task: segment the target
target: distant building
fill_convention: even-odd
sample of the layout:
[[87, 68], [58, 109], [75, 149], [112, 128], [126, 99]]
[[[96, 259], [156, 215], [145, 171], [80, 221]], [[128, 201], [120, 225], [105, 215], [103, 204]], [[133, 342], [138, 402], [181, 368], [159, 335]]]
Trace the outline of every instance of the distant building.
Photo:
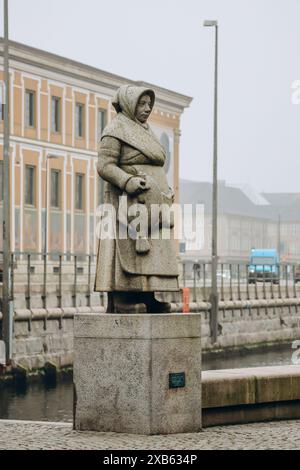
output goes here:
[[[167, 151], [166, 171], [169, 183], [174, 189], [178, 201], [180, 117], [184, 110], [191, 103], [191, 98], [175, 92], [143, 82], [136, 82], [47, 52], [14, 42], [10, 42], [10, 116], [11, 140], [11, 250], [42, 252], [44, 245], [45, 210], [48, 214], [48, 251], [95, 253], [97, 244], [95, 237], [95, 209], [103, 199], [103, 187], [97, 172], [97, 145], [104, 127], [114, 115], [111, 102], [117, 88], [124, 84], [149, 86], [155, 88], [157, 99], [151, 118], [151, 125]], [[0, 196], [3, 201], [2, 175], [3, 171], [3, 140], [0, 145]], [[0, 84], [3, 88], [3, 40], [0, 39]], [[3, 139], [3, 109], [0, 105], [0, 135]], [[48, 207], [46, 207], [46, 171], [48, 175]], [[2, 221], [2, 201], [0, 207], [0, 218]], [[2, 247], [2, 231], [0, 237], [0, 250]]]
[[274, 221], [277, 223], [278, 243], [280, 246], [280, 253], [282, 261], [289, 262], [300, 261], [300, 193], [263, 193], [262, 195], [269, 201], [270, 207], [270, 211], [272, 212]]
[[[288, 194], [272, 193], [256, 194], [251, 188], [240, 185], [229, 186], [223, 181], [219, 181], [218, 188], [218, 254], [221, 262], [248, 261], [251, 248], [275, 248], [279, 249], [282, 261], [300, 262], [300, 194]], [[207, 182], [197, 182], [181, 179], [180, 184], [180, 203], [185, 204], [204, 204], [204, 241], [203, 248], [199, 250], [189, 250], [186, 242], [186, 250], [183, 257], [207, 261], [211, 259], [212, 206], [212, 184]]]

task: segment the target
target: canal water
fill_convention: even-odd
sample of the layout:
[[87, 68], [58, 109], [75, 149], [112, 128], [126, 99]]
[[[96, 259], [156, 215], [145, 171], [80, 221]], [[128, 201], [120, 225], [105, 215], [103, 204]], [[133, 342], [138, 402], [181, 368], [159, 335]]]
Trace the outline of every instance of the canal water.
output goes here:
[[[30, 383], [26, 385], [8, 385], [0, 387], [0, 419], [34, 420], [39, 421], [53, 421], [72, 422], [73, 391], [72, 377], [70, 373], [68, 376], [60, 377], [56, 383], [48, 383], [39, 381], [38, 383]], [[256, 367], [282, 365], [292, 364], [292, 355], [294, 351], [289, 344], [279, 348], [262, 352], [247, 352], [233, 355], [207, 354], [203, 355], [203, 370], [251, 367]]]

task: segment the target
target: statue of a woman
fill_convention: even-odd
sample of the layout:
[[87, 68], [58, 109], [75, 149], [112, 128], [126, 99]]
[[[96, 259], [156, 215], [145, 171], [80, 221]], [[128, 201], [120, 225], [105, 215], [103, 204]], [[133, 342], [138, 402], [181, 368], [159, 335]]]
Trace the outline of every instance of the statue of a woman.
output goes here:
[[150, 233], [136, 238], [119, 236], [119, 226], [122, 218], [120, 214], [121, 198], [125, 196], [129, 207], [134, 203], [143, 203], [148, 211], [152, 203], [173, 203], [173, 194], [168, 185], [164, 168], [166, 156], [164, 149], [147, 123], [155, 101], [155, 94], [153, 90], [136, 86], [122, 86], [118, 91], [115, 99], [112, 103], [118, 114], [104, 130], [99, 148], [98, 173], [105, 181], [105, 204], [111, 204], [117, 213], [115, 237], [99, 239], [95, 285], [95, 291], [108, 292], [108, 311], [120, 313], [161, 313], [170, 311], [170, 303], [161, 302], [155, 298], [155, 292], [178, 291], [178, 267], [172, 239], [161, 239], [162, 222], [158, 223], [156, 236], [152, 238]]

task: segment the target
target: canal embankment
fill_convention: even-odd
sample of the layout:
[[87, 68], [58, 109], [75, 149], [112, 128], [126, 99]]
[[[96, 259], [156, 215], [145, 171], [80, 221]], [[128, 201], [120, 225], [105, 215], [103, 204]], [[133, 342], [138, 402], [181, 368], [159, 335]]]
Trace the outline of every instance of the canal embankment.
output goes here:
[[[200, 312], [202, 316], [202, 325], [201, 340], [203, 353], [214, 352], [227, 352], [231, 351], [242, 352], [249, 349], [259, 349], [267, 346], [271, 347], [300, 340], [300, 298], [292, 298], [288, 299], [267, 299], [237, 301], [220, 301], [218, 320], [218, 333], [216, 341], [212, 342], [210, 319], [210, 302], [190, 302], [189, 307], [190, 312]], [[74, 307], [39, 309], [16, 309], [14, 313], [13, 326], [13, 345], [12, 368], [21, 368], [29, 372], [49, 367], [59, 370], [73, 365], [73, 318], [78, 313], [95, 313], [95, 315], [104, 314], [104, 307]], [[183, 312], [183, 303], [172, 303], [172, 312]]]

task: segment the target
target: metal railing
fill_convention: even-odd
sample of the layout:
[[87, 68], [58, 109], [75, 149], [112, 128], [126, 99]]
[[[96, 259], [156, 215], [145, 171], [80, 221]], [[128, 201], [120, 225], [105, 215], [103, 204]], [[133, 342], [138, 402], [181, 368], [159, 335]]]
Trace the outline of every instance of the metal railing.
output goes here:
[[[17, 251], [11, 254], [11, 293], [15, 308], [23, 308], [27, 309], [57, 307], [103, 306], [107, 303], [105, 293], [94, 293], [94, 284], [96, 265], [96, 255], [82, 253], [40, 252]], [[217, 273], [217, 283], [220, 302], [231, 301], [281, 299], [293, 299], [300, 298], [300, 272], [299, 265], [293, 264], [279, 264], [271, 276], [270, 266], [262, 266], [261, 271], [253, 274], [247, 264], [225, 263], [219, 263]], [[211, 289], [211, 263], [194, 263], [181, 261], [180, 286], [190, 288], [190, 302], [209, 302]], [[0, 268], [1, 264], [1, 251], [0, 253]]]
[[[47, 284], [55, 285], [57, 301], [57, 307], [62, 307], [65, 287], [71, 295], [72, 301], [70, 306], [77, 307], [77, 298], [85, 289], [86, 305], [90, 307], [96, 266], [96, 255], [83, 253], [53, 252], [15, 251], [11, 256], [11, 276], [12, 298], [20, 292], [20, 286], [25, 292], [26, 308], [31, 308], [31, 302], [33, 291], [37, 293], [37, 286], [40, 286], [41, 307], [47, 308], [47, 299], [49, 295]], [[264, 265], [260, 275], [252, 275], [248, 264], [224, 263], [218, 263], [217, 282], [220, 301], [272, 299], [280, 299], [300, 297], [300, 273], [299, 264], [279, 264], [276, 271], [271, 277], [269, 267]], [[211, 286], [211, 262], [195, 263], [181, 261], [180, 287], [190, 287], [190, 298], [193, 302], [204, 301], [209, 301]], [[0, 277], [1, 275], [1, 257], [4, 253], [0, 252]]]
[[[249, 264], [223, 263], [218, 263], [217, 280], [219, 296], [220, 301], [252, 300], [283, 299], [295, 298], [300, 297], [300, 273], [299, 264], [284, 264], [276, 265], [276, 269], [272, 271], [269, 265], [261, 265], [260, 271], [251, 272]], [[211, 263], [193, 263], [186, 261], [181, 261], [181, 270], [180, 283], [181, 287], [189, 287], [191, 292], [190, 297], [193, 302], [204, 301], [209, 301], [211, 286]]]
[[[85, 297], [84, 304], [91, 308], [91, 298], [94, 291], [93, 287], [94, 277], [96, 266], [96, 255], [92, 254], [63, 252], [52, 252], [46, 253], [42, 252], [16, 251], [11, 254], [11, 296], [14, 301], [24, 293], [24, 303], [23, 308], [29, 309], [33, 307], [33, 298], [36, 307], [47, 308], [49, 305], [50, 294], [52, 298], [52, 306], [59, 307], [77, 307], [79, 296], [81, 305]], [[103, 294], [99, 295], [99, 304], [103, 306]], [[67, 292], [69, 300], [67, 303], [62, 301], [66, 296]], [[49, 292], [49, 285], [53, 291]]]

